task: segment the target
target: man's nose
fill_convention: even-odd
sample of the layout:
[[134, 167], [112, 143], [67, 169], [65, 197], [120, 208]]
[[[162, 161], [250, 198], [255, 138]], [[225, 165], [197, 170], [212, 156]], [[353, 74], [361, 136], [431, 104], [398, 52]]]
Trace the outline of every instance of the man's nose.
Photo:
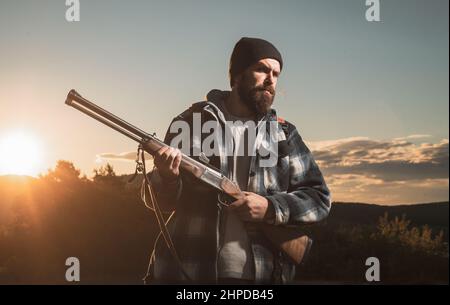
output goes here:
[[268, 73], [265, 79], [264, 83], [267, 87], [267, 85], [271, 85], [274, 84], [274, 77], [272, 73]]
[[264, 85], [265, 87], [274, 85], [275, 83], [275, 78], [274, 78], [272, 73], [269, 73], [264, 80]]

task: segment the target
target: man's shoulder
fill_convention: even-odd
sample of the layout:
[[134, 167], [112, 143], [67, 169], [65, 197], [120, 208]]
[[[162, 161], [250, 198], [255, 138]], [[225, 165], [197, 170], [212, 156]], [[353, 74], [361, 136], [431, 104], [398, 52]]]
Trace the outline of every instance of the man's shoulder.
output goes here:
[[185, 120], [189, 118], [194, 114], [192, 113], [201, 112], [206, 105], [207, 105], [207, 101], [200, 101], [194, 103], [187, 109], [178, 115], [175, 119], [183, 119]]
[[286, 136], [286, 138], [290, 138], [289, 137], [294, 131], [297, 132], [297, 130], [296, 126], [292, 123], [288, 121], [282, 117], [281, 116], [277, 116], [276, 118], [278, 123], [281, 127]]

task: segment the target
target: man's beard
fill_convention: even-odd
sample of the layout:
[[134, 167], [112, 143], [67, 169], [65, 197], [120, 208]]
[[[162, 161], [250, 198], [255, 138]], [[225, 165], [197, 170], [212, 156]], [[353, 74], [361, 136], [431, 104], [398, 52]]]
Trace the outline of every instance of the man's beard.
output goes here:
[[[271, 108], [275, 97], [275, 90], [270, 86], [262, 86], [252, 87], [246, 84], [245, 80], [244, 78], [242, 82], [238, 87], [238, 93], [240, 98], [251, 110], [255, 112], [258, 116], [267, 114]], [[269, 91], [269, 95], [265, 90]]]

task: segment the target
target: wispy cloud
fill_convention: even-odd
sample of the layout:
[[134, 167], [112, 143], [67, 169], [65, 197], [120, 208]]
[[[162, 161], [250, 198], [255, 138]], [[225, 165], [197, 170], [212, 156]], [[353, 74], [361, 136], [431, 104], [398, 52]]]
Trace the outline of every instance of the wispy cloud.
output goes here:
[[[132, 152], [114, 153], [101, 153], [96, 155], [96, 160], [97, 162], [110, 161], [125, 161], [129, 162], [131, 161], [135, 161], [137, 156], [136, 151]], [[152, 160], [152, 156], [150, 154], [146, 153], [145, 154], [146, 161]]]
[[367, 137], [348, 137], [350, 138], [346, 138], [333, 140], [317, 141], [311, 142], [305, 141], [311, 151], [319, 151], [323, 149], [327, 149], [334, 146], [341, 144], [357, 141], [369, 140], [369, 138]]
[[136, 159], [136, 152], [126, 152], [122, 153], [118, 153], [120, 154], [112, 153], [101, 153], [97, 155], [96, 156], [96, 160], [98, 160], [100, 162], [104, 160], [115, 160], [128, 161], [132, 161]]
[[393, 139], [394, 141], [409, 140], [420, 139], [433, 137], [431, 135], [423, 134], [414, 134], [412, 135], [411, 135], [404, 137], [395, 138]]

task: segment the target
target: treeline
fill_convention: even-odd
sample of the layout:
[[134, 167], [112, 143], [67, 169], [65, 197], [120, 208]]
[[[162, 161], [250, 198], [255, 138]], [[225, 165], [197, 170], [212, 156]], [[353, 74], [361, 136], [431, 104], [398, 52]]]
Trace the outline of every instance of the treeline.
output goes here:
[[374, 257], [380, 261], [380, 275], [381, 283], [388, 284], [417, 284], [421, 283], [448, 284], [448, 241], [444, 237], [444, 231], [435, 232], [426, 225], [420, 227], [411, 225], [410, 221], [404, 216], [390, 218], [387, 213], [378, 219], [377, 225], [348, 224], [344, 222], [338, 225], [328, 223], [312, 229], [311, 233], [315, 241], [307, 261], [297, 272], [297, 277], [300, 282], [352, 283], [367, 283], [366, 272], [370, 265], [366, 265], [367, 258]]
[[[68, 257], [78, 257], [81, 265], [81, 283], [141, 284], [158, 229], [154, 216], [142, 203], [139, 196], [140, 177], [130, 184], [126, 182], [130, 176], [117, 176], [110, 164], [94, 170], [93, 180], [80, 176], [80, 172], [70, 161], [58, 161], [56, 167], [37, 179], [18, 177], [0, 177], [0, 283], [32, 284], [65, 283], [65, 262]], [[343, 204], [335, 209], [341, 213], [331, 213], [327, 222], [309, 229], [314, 241], [311, 253], [304, 265], [297, 270], [298, 283], [366, 283], [365, 274], [368, 267], [364, 263], [369, 256], [379, 258], [382, 283], [448, 283], [448, 236], [432, 227], [414, 225], [405, 217], [390, 217], [386, 214], [373, 223], [363, 224], [341, 221]]]
[[0, 183], [0, 192], [5, 195], [0, 203], [2, 207], [0, 223], [0, 283], [65, 283], [65, 262], [68, 257], [77, 257], [80, 261], [82, 283], [141, 283], [153, 245], [157, 228], [153, 215], [141, 202], [137, 190], [137, 183], [130, 186], [120, 176], [116, 176], [110, 165], [96, 170], [93, 180], [80, 176], [80, 172], [71, 162], [59, 161], [55, 168], [37, 179]]

